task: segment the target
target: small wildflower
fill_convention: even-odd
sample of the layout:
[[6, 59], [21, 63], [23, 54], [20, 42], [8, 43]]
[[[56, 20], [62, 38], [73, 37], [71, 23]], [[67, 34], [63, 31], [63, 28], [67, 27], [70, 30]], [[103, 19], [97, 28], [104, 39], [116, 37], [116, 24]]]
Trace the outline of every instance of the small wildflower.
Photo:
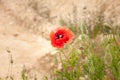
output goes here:
[[72, 31], [65, 27], [60, 27], [50, 33], [50, 37], [52, 46], [55, 47], [59, 48], [63, 48], [66, 43], [68, 43], [72, 42], [72, 41], [74, 38], [74, 33]]

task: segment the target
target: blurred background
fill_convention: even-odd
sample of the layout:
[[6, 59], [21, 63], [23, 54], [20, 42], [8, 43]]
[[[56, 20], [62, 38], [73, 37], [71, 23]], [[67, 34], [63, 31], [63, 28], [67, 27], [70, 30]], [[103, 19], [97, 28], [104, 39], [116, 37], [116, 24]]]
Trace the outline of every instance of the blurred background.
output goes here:
[[[81, 24], [87, 24], [89, 32], [91, 38], [95, 38], [97, 34], [101, 34], [106, 33], [104, 34], [109, 34], [111, 29], [117, 26], [118, 26], [118, 30], [120, 30], [120, 0], [0, 0], [0, 75], [1, 77], [5, 77], [7, 75], [11, 75], [11, 73], [9, 73], [9, 70], [12, 70], [12, 75], [14, 75], [15, 79], [19, 80], [21, 78], [17, 76], [19, 76], [24, 66], [28, 69], [27, 70], [28, 72], [33, 70], [33, 72], [37, 74], [42, 75], [47, 72], [50, 68], [49, 65], [53, 66], [53, 63], [48, 62], [50, 61], [52, 56], [56, 51], [51, 45], [49, 39], [49, 35], [50, 31], [55, 29], [56, 27], [65, 26], [70, 27], [72, 26], [73, 28], [78, 26]], [[12, 58], [14, 65], [9, 64]], [[45, 55], [49, 56], [49, 58], [47, 57], [42, 57]], [[101, 26], [98, 26], [98, 25], [100, 21]], [[76, 32], [76, 29], [72, 31]], [[30, 76], [33, 77], [33, 75]]]

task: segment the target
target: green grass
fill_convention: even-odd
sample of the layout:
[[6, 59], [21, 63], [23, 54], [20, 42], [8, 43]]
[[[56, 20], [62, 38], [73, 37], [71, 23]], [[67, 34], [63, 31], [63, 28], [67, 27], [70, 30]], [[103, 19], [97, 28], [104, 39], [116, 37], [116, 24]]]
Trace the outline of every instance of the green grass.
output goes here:
[[[61, 20], [61, 23], [64, 25], [68, 25], [68, 28], [72, 30], [75, 33], [76, 37], [74, 41], [74, 42], [69, 45], [73, 47], [71, 48], [68, 46], [61, 51], [60, 50], [60, 54], [63, 54], [62, 59], [61, 57], [62, 68], [61, 70], [57, 70], [54, 74], [57, 74], [55, 75], [53, 80], [120, 80], [120, 42], [120, 30], [118, 26], [112, 26], [108, 24], [104, 24], [104, 22], [100, 22], [101, 20], [97, 23], [96, 22], [92, 31], [93, 32], [89, 31], [89, 27], [85, 24], [84, 23], [76, 26], [76, 24], [72, 23], [69, 21], [68, 23], [63, 20]], [[81, 39], [78, 39], [79, 35], [80, 35]], [[64, 55], [66, 56], [68, 57], [64, 57]], [[102, 36], [102, 37], [99, 36], [103, 35]]]
[[78, 80], [80, 77], [81, 73], [81, 69], [79, 64], [80, 64], [79, 54], [78, 51], [71, 51], [67, 56], [67, 60], [66, 58], [63, 62], [62, 60], [62, 65], [63, 69], [61, 70], [57, 70], [56, 73], [56, 75], [59, 76], [54, 79], [56, 80]]
[[85, 74], [84, 72], [84, 74], [89, 76], [87, 77], [92, 80], [104, 80], [105, 74], [105, 68], [104, 59], [103, 58], [98, 56], [93, 55], [89, 58], [91, 59], [87, 59], [89, 60], [87, 61], [86, 62], [83, 66]]

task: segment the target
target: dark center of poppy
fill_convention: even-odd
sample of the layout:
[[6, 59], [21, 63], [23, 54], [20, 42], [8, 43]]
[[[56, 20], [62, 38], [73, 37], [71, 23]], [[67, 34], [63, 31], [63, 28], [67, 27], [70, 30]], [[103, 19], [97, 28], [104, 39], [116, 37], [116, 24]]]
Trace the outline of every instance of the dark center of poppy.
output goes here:
[[58, 39], [65, 37], [61, 34], [57, 34], [56, 37]]

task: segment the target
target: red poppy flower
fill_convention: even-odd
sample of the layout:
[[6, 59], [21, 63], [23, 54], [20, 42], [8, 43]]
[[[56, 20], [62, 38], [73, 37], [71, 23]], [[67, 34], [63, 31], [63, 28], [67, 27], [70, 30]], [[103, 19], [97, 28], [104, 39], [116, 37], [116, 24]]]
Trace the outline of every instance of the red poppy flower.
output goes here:
[[50, 37], [52, 46], [55, 47], [59, 48], [63, 48], [66, 43], [68, 43], [72, 42], [72, 41], [74, 37], [74, 33], [72, 31], [65, 27], [60, 27], [50, 33]]

